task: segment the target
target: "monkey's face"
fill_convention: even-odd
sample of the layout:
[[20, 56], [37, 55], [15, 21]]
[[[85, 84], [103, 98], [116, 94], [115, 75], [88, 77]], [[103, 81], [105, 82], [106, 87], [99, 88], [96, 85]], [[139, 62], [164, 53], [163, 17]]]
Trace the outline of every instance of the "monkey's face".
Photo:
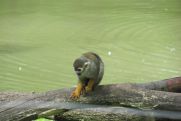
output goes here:
[[78, 76], [82, 76], [85, 71], [86, 73], [87, 68], [89, 68], [89, 66], [90, 62], [88, 60], [82, 59], [78, 58], [80, 59], [76, 59], [74, 62], [73, 67], [74, 65], [74, 70]]

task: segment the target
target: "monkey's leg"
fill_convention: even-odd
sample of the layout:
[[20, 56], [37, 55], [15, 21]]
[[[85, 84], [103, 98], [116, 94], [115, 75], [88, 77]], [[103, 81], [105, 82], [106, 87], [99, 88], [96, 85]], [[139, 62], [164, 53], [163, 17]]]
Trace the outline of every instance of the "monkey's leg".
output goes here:
[[89, 81], [86, 87], [85, 86], [86, 92], [91, 92], [93, 90], [94, 80], [89, 80]]
[[82, 90], [83, 88], [83, 84], [80, 82], [78, 82], [76, 89], [72, 92], [71, 97], [72, 98], [79, 98]]

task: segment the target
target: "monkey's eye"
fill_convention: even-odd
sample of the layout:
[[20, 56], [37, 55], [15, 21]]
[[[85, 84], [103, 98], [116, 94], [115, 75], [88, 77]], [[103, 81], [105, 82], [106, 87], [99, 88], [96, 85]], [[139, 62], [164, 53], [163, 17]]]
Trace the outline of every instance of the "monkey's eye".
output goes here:
[[84, 67], [87, 67], [90, 63], [91, 62], [86, 62], [84, 65]]

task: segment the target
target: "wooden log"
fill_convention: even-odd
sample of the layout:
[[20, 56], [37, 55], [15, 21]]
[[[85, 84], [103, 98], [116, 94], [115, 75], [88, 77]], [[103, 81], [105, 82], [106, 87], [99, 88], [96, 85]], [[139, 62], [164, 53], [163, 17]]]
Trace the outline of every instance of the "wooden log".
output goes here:
[[181, 93], [181, 77], [174, 77], [176, 78], [167, 79], [159, 81], [154, 81], [146, 83], [141, 84], [137, 84], [137, 86], [145, 89], [156, 90], [162, 91], [173, 92]]
[[[90, 115], [95, 115], [99, 118], [107, 119], [111, 120], [110, 115], [119, 119], [120, 114], [125, 116], [125, 118], [129, 116], [130, 120], [135, 118], [136, 114], [132, 115], [128, 112], [123, 114], [119, 113], [118, 114], [113, 112], [105, 113], [101, 110], [96, 108], [99, 106], [122, 106], [134, 108], [141, 110], [149, 109], [150, 110], [161, 110], [174, 111], [181, 112], [181, 94], [179, 93], [165, 92], [165, 91], [149, 90], [152, 89], [157, 89], [154, 87], [159, 87], [160, 90], [162, 86], [153, 86], [153, 84], [144, 84], [128, 84], [115, 84], [111, 85], [102, 85], [96, 88], [94, 92], [90, 93], [85, 96], [81, 96], [79, 100], [72, 100], [69, 98], [71, 91], [72, 93], [73, 88], [69, 89], [63, 89], [51, 91], [45, 93], [29, 95], [24, 94], [19, 96], [20, 98], [16, 100], [12, 99], [7, 95], [7, 99], [0, 99], [0, 117], [1, 121], [13, 120], [22, 121], [24, 120], [35, 119], [42, 115], [43, 112], [50, 110], [55, 109], [55, 115], [65, 119], [72, 116], [71, 121], [75, 115], [76, 120], [81, 119], [86, 119], [86, 114], [87, 114], [87, 119], [91, 118]], [[169, 79], [175, 81], [179, 82], [181, 81], [181, 77]], [[138, 116], [139, 121], [146, 120], [145, 116]], [[85, 117], [78, 117], [77, 112], [85, 116]], [[168, 84], [163, 81], [161, 83], [169, 87]], [[82, 111], [88, 108], [90, 110]], [[171, 84], [177, 84], [176, 82]], [[98, 110], [96, 112], [92, 110]], [[155, 82], [158, 84], [160, 82]], [[91, 110], [90, 108], [95, 108]], [[166, 82], [170, 80], [167, 80]], [[167, 88], [162, 88], [165, 89]]]
[[129, 108], [117, 107], [103, 107], [99, 108], [87, 109], [75, 109], [62, 113], [61, 113], [54, 118], [58, 121], [70, 121], [74, 120], [81, 121], [79, 120], [94, 121], [133, 121], [180, 121], [181, 119], [181, 113], [179, 112], [175, 112], [156, 110], [142, 110]]
[[119, 108], [119, 111], [118, 111], [116, 106], [116, 109], [112, 108], [112, 109], [108, 107], [101, 108], [87, 109], [76, 109], [68, 111], [62, 114], [56, 115], [55, 118], [56, 120], [61, 121], [73, 121], [71, 120], [77, 121], [81, 121], [79, 120], [83, 119], [87, 121], [154, 121], [154, 117], [150, 113], [146, 115], [145, 115], [139, 111], [133, 110], [126, 108]]

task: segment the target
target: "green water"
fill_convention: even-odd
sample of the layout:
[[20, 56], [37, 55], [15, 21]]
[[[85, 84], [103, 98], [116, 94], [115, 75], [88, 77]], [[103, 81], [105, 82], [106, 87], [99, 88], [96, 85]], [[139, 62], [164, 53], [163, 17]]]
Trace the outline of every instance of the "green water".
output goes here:
[[181, 0], [28, 0], [0, 0], [0, 90], [37, 91], [42, 91], [74, 86], [77, 82], [77, 78], [73, 71], [72, 64], [75, 58], [79, 57], [83, 52], [92, 51], [98, 53], [102, 58], [105, 64], [105, 74], [101, 84], [133, 82], [145, 82], [169, 78], [177, 76], [181, 76]]

